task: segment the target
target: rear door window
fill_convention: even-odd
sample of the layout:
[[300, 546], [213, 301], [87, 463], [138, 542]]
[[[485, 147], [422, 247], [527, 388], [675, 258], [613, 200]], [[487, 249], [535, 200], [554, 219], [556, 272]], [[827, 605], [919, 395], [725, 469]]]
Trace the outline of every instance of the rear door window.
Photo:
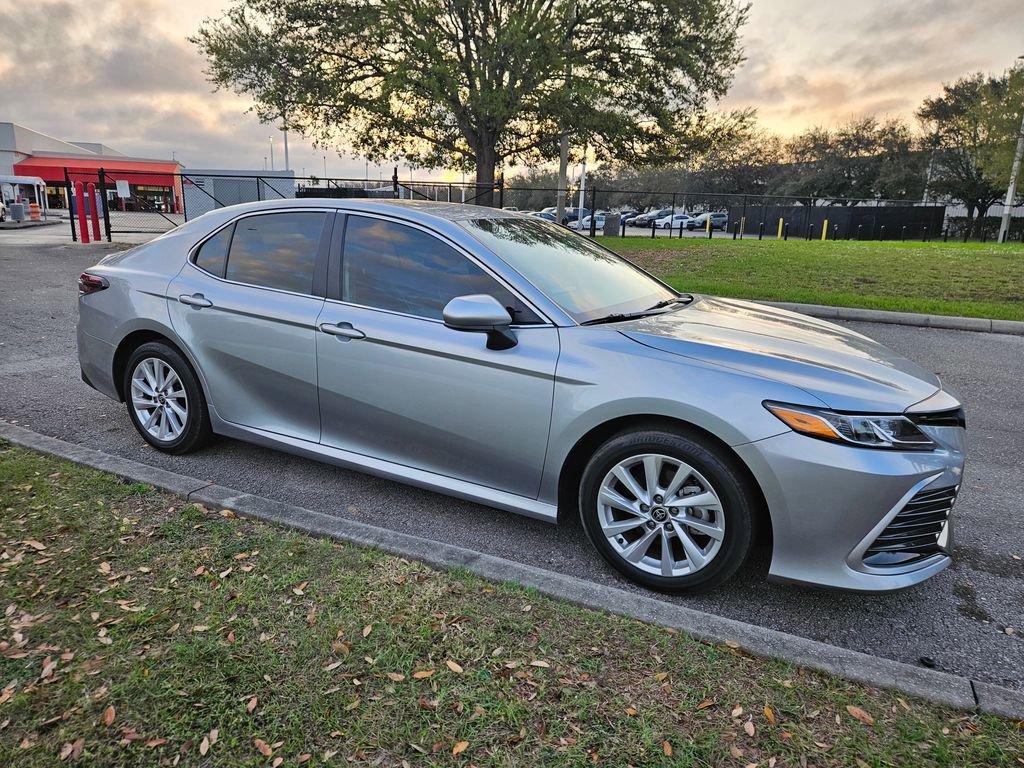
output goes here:
[[326, 214], [319, 212], [298, 211], [294, 212], [266, 214], [246, 217], [236, 222], [234, 235], [231, 241], [225, 275], [226, 279], [247, 284], [306, 294], [312, 294], [316, 259]]

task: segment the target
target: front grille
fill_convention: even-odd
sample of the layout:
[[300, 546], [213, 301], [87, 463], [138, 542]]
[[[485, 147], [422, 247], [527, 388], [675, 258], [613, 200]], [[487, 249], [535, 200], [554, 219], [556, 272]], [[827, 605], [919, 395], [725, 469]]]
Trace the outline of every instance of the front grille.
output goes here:
[[908, 565], [942, 552], [939, 538], [954, 504], [959, 485], [935, 489], [924, 489], [911, 498], [883, 531], [865, 551], [863, 559], [865, 564], [875, 567], [892, 567]]

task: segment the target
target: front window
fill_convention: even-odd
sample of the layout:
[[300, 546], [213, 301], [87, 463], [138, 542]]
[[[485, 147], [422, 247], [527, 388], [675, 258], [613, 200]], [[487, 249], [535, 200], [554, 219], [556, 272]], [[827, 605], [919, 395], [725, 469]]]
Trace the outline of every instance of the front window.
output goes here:
[[460, 222], [473, 236], [557, 304], [578, 323], [616, 314], [628, 314], [648, 310], [658, 303], [676, 298], [676, 293], [613, 253], [580, 236], [552, 223], [534, 219], [510, 218], [491, 218]]

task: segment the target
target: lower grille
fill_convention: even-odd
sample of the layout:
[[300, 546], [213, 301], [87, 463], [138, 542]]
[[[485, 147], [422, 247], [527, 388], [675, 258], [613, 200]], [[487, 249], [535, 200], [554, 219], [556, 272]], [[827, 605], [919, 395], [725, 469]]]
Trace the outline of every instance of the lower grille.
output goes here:
[[936, 489], [924, 489], [911, 498], [864, 553], [863, 560], [865, 564], [875, 567], [893, 567], [911, 564], [943, 552], [939, 539], [955, 501], [959, 485]]

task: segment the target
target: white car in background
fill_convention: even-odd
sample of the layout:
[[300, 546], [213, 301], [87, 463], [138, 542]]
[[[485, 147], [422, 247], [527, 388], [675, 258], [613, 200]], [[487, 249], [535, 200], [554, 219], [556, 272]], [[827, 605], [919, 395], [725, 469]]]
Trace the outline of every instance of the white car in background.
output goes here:
[[4, 222], [7, 218], [8, 212], [5, 202], [0, 198], [0, 222]]
[[693, 218], [689, 214], [681, 213], [677, 213], [656, 220], [655, 227], [662, 229], [674, 229], [681, 226], [686, 227], [688, 222]]
[[[591, 225], [591, 216], [586, 216], [581, 220], [574, 221], [569, 223], [569, 227], [579, 231], [588, 232]], [[603, 231], [606, 213], [600, 212], [596, 214], [595, 229], [599, 231]]]

